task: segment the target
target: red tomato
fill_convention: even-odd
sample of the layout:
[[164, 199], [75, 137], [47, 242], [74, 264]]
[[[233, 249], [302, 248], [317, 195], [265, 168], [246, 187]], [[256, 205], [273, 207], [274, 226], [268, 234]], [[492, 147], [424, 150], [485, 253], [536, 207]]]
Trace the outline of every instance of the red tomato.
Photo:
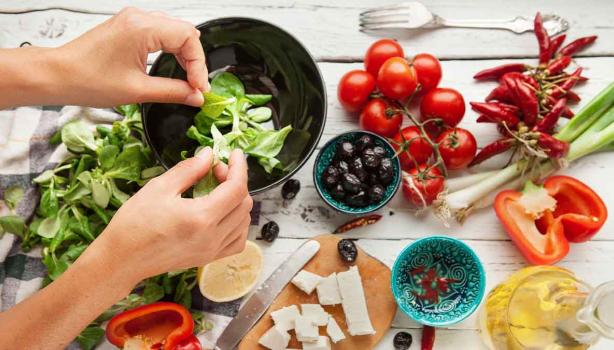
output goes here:
[[417, 207], [422, 207], [429, 206], [437, 198], [438, 194], [442, 192], [444, 188], [444, 178], [438, 168], [433, 166], [429, 166], [425, 164], [421, 164], [418, 168], [411, 169], [408, 173], [403, 173], [403, 194], [405, 199]]
[[460, 128], [452, 128], [444, 131], [437, 140], [439, 146], [439, 150], [447, 169], [453, 170], [465, 168], [473, 159], [477, 150], [477, 145], [475, 137], [468, 130]]
[[385, 137], [393, 137], [398, 132], [402, 122], [402, 114], [386, 103], [386, 101], [378, 98], [370, 100], [361, 113], [359, 122], [361, 128]]
[[427, 53], [422, 53], [415, 56], [412, 64], [416, 71], [421, 93], [425, 93], [437, 87], [442, 77], [442, 71], [440, 63], [438, 59], [432, 55]]
[[394, 57], [387, 60], [381, 67], [377, 77], [377, 85], [382, 93], [387, 97], [392, 99], [399, 100], [407, 98], [413, 94], [417, 87], [418, 82], [415, 69], [403, 58], [398, 57]]
[[463, 118], [465, 111], [465, 103], [462, 95], [456, 90], [449, 88], [435, 88], [428, 92], [422, 99], [420, 107], [421, 121], [433, 120], [427, 124], [429, 131], [438, 134], [446, 127], [455, 127]]
[[409, 170], [415, 167], [415, 165], [425, 163], [433, 153], [433, 149], [426, 139], [422, 136], [418, 127], [414, 126], [409, 126], [404, 128], [397, 133], [393, 140], [393, 144], [399, 155], [398, 155], [401, 165], [404, 170]]
[[381, 66], [391, 57], [404, 57], [404, 52], [402, 48], [395, 40], [389, 39], [382, 39], [373, 43], [368, 49], [366, 53], [364, 62], [365, 66], [365, 69], [375, 77], [378, 75]]
[[360, 110], [366, 103], [371, 93], [375, 88], [375, 80], [373, 76], [367, 72], [362, 70], [353, 70], [346, 73], [341, 79], [338, 86], [338, 99], [341, 104], [347, 111], [356, 112]]

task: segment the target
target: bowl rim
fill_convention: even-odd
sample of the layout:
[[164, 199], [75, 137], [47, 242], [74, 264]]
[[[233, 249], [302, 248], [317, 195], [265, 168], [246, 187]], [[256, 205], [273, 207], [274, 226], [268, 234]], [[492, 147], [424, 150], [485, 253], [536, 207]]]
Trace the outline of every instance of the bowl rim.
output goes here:
[[[199, 30], [205, 27], [216, 25], [220, 22], [237, 21], [247, 21], [267, 25], [287, 35], [291, 38], [303, 49], [314, 66], [318, 76], [323, 98], [322, 122], [316, 138], [303, 159], [297, 163], [296, 167], [285, 174], [277, 180], [266, 186], [253, 190], [248, 191], [250, 195], [255, 195], [269, 190], [276, 187], [290, 179], [300, 170], [311, 157], [316, 149], [319, 143], [325, 128], [327, 118], [328, 106], [328, 99], [325, 81], [317, 61], [305, 45], [292, 34], [279, 26], [263, 20], [254, 18], [238, 16], [230, 16], [228, 17], [222, 17], [209, 20], [196, 25], [195, 28]], [[147, 143], [155, 157], [165, 170], [171, 169], [163, 160], [161, 155], [153, 146], [147, 126], [145, 115], [145, 106], [152, 103], [140, 103], [141, 118], [143, 125], [143, 129]], [[153, 68], [157, 66], [164, 53], [159, 54], [151, 65], [148, 75], [151, 75]]]
[[[355, 129], [338, 134], [325, 143], [320, 149], [317, 154], [313, 165], [312, 174], [314, 185], [319, 196], [328, 206], [341, 213], [352, 215], [362, 215], [374, 212], [382, 208], [394, 198], [401, 184], [402, 174], [400, 174], [394, 186], [393, 194], [373, 208], [356, 212], [349, 211], [335, 206], [326, 199], [322, 193], [323, 189], [319, 185], [317, 179], [317, 165], [321, 158], [323, 151], [332, 144], [338, 141], [342, 137], [350, 134], [361, 133], [370, 135], [384, 142], [390, 149], [394, 150], [394, 148], [386, 138], [367, 130]], [[395, 156], [394, 161], [397, 167], [401, 173], [402, 172], [399, 159]]]
[[[477, 255], [471, 247], [460, 239], [442, 235], [431, 235], [433, 236], [423, 237], [418, 239], [404, 247], [395, 260], [391, 272], [391, 287], [394, 298], [397, 304], [403, 313], [415, 321], [424, 325], [436, 327], [449, 326], [460, 322], [466, 319], [474, 313], [482, 302], [485, 293], [486, 283], [486, 276], [483, 264]], [[443, 322], [434, 322], [417, 317], [406, 305], [399, 302], [398, 295], [400, 292], [395, 282], [398, 275], [402, 258], [416, 245], [426, 240], [444, 240], [458, 245], [467, 251], [477, 264], [480, 276], [480, 288], [478, 294], [471, 307], [460, 317]]]

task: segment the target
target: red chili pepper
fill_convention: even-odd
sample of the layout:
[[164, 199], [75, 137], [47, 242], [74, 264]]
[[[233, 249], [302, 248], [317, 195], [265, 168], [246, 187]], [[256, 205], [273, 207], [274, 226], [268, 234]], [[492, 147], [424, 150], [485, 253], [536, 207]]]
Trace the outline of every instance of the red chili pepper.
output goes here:
[[550, 96], [556, 99], [565, 96], [568, 91], [572, 89], [577, 82], [578, 78], [581, 74], [583, 69], [579, 67], [561, 84], [552, 89]]
[[587, 46], [594, 42], [597, 38], [597, 36], [588, 36], [586, 37], [578, 38], [559, 50], [559, 54], [567, 56], [571, 56], [578, 52], [582, 50]]
[[514, 144], [515, 140], [511, 138], [503, 138], [498, 140], [491, 143], [480, 150], [469, 165], [470, 167], [479, 164], [487, 159], [511, 149]]
[[523, 82], [518, 82], [516, 85], [516, 94], [518, 97], [519, 105], [523, 115], [523, 120], [526, 125], [532, 127], [536, 123], [539, 109], [539, 105], [537, 97], [533, 91]]
[[515, 72], [510, 72], [512, 73], [507, 73], [501, 78], [501, 82], [505, 76], [509, 79], [512, 78], [526, 83], [535, 89], [539, 89], [540, 88], [539, 84], [535, 78], [533, 76]]
[[483, 70], [475, 74], [473, 78], [477, 80], [481, 80], [498, 79], [505, 74], [511, 72], [523, 72], [528, 69], [526, 64], [520, 63], [509, 63], [511, 64], [506, 64]]
[[573, 90], [568, 90], [566, 96], [569, 100], [571, 102], [576, 103], [581, 101], [581, 100], [580, 96], [576, 94]]
[[550, 52], [550, 57], [555, 57], [557, 54], [558, 49], [559, 49], [566, 38], [566, 34], [562, 34], [552, 38], [551, 38], [549, 50]]
[[138, 338], [151, 348], [157, 347], [163, 350], [201, 350], [201, 345], [197, 338], [193, 336], [194, 323], [190, 312], [181, 305], [169, 302], [158, 302], [137, 307], [121, 313], [113, 317], [106, 326], [106, 336], [110, 343], [123, 349], [125, 342], [132, 338]]
[[361, 217], [353, 219], [343, 224], [336, 229], [333, 233], [336, 234], [343, 233], [359, 227], [367, 226], [375, 223], [379, 221], [383, 215], [373, 214], [372, 215], [368, 215]]
[[552, 136], [544, 132], [540, 132], [537, 143], [544, 151], [549, 157], [557, 159], [566, 156], [569, 150], [569, 143], [559, 140]]
[[425, 325], [423, 328], [422, 334], [421, 345], [421, 350], [432, 350], [434, 345], [435, 339], [435, 329], [434, 327]]
[[[542, 188], [528, 182], [523, 192], [508, 190], [500, 192], [496, 197], [494, 206], [496, 214], [505, 230], [517, 247], [529, 262], [536, 265], [553, 264], [563, 259], [569, 251], [569, 242], [577, 243], [586, 241], [592, 238], [604, 224], [607, 217], [607, 209], [602, 199], [591, 189], [581, 182], [573, 178], [565, 176], [553, 176], [546, 179], [543, 186], [549, 196], [555, 200], [555, 209], [546, 208], [537, 213], [528, 212], [526, 204], [533, 204], [530, 197], [522, 197]], [[534, 196], [539, 201], [544, 196]]]
[[519, 115], [520, 113], [520, 108], [514, 105], [502, 102], [491, 102], [488, 104], [491, 104], [499, 107], [504, 110], [505, 110], [511, 113]]
[[590, 79], [587, 77], [582, 76], [578, 76], [578, 83], [586, 82], [586, 81]]
[[546, 71], [547, 75], [553, 75], [557, 74], [562, 71], [566, 68], [568, 67], [572, 60], [570, 56], [562, 56], [555, 59], [551, 60], [547, 66]]
[[518, 123], [520, 121], [517, 115], [506, 108], [495, 102], [482, 103], [478, 102], [469, 102], [473, 110], [477, 112], [481, 113], [487, 117], [491, 122], [500, 123], [506, 123], [510, 127], [515, 127]]
[[562, 117], [570, 119], [574, 117], [575, 113], [567, 106], [565, 106], [562, 111], [561, 116]]
[[496, 100], [502, 102], [512, 102], [512, 100], [510, 96], [509, 95], [509, 91], [506, 86], [506, 85], [501, 84], [492, 90], [486, 98], [485, 101], [489, 101]]
[[534, 31], [538, 42], [539, 50], [539, 63], [544, 64], [548, 62], [550, 58], [550, 49], [549, 51], [550, 43], [550, 39], [543, 25], [541, 14], [538, 12], [535, 17], [534, 22]]
[[549, 113], [548, 113], [541, 119], [536, 123], [535, 130], [543, 132], [548, 132], [552, 130], [556, 124], [563, 111], [566, 106], [567, 98], [561, 98], [554, 104]]

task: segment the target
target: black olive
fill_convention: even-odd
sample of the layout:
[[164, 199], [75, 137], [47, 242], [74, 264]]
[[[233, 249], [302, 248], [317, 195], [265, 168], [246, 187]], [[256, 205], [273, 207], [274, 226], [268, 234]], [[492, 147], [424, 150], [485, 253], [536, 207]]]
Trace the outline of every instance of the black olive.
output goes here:
[[289, 200], [295, 198], [299, 191], [300, 191], [301, 185], [299, 180], [295, 179], [290, 179], [283, 185], [282, 190], [282, 197], [287, 200]]
[[337, 152], [336, 154], [339, 159], [350, 159], [353, 157], [354, 153], [354, 146], [351, 142], [345, 141], [340, 143], [339, 143], [337, 147]]
[[339, 173], [338, 169], [333, 166], [328, 166], [325, 170], [322, 175], [322, 181], [325, 187], [330, 189], [331, 188], [332, 188], [338, 183], [339, 179]]
[[410, 348], [412, 343], [413, 339], [410, 333], [402, 331], [396, 334], [393, 339], [393, 345], [395, 350], [406, 350]]
[[358, 179], [362, 182], [366, 181], [368, 176], [367, 170], [364, 167], [362, 161], [360, 157], [355, 157], [355, 158], [351, 160], [349, 167], [350, 172], [358, 177]]
[[380, 163], [380, 164], [378, 168], [378, 177], [381, 183], [385, 185], [389, 184], [392, 180], [394, 176], [394, 170], [392, 160], [389, 158], [383, 158]]
[[365, 149], [373, 146], [373, 140], [371, 136], [367, 135], [363, 135], [356, 140], [354, 144], [356, 151], [361, 152]]
[[381, 158], [377, 156], [372, 148], [368, 148], [363, 151], [361, 159], [364, 166], [368, 169], [376, 169], [379, 165]]
[[340, 200], [344, 199], [345, 195], [345, 191], [342, 185], [338, 183], [338, 184], [331, 189], [329, 191], [332, 197], [338, 200]]
[[354, 194], [360, 192], [361, 182], [357, 176], [351, 173], [345, 173], [347, 174], [342, 174], [341, 179], [341, 183], [344, 189], [347, 193]]
[[377, 173], [369, 173], [367, 180], [367, 182], [371, 185], [376, 185], [380, 184], [380, 181], [378, 176]]
[[279, 233], [279, 227], [277, 223], [273, 221], [270, 221], [264, 225], [263, 226], [261, 230], [261, 239], [267, 242], [272, 242], [278, 237]]
[[357, 248], [353, 241], [348, 239], [341, 239], [338, 243], [338, 251], [342, 259], [346, 262], [353, 262], [356, 260], [358, 252]]
[[350, 194], [346, 196], [345, 200], [347, 204], [353, 207], [363, 207], [367, 205], [368, 204], [367, 197], [366, 193], [363, 191], [361, 189], [358, 193], [354, 194]]
[[335, 165], [341, 174], [349, 172], [349, 164], [344, 160], [339, 160]]
[[371, 203], [379, 203], [384, 197], [384, 193], [385, 191], [383, 186], [378, 184], [379, 185], [374, 185], [368, 189], [367, 194]]
[[381, 159], [385, 157], [386, 157], [386, 152], [384, 148], [380, 146], [376, 146], [372, 148], [376, 156]]

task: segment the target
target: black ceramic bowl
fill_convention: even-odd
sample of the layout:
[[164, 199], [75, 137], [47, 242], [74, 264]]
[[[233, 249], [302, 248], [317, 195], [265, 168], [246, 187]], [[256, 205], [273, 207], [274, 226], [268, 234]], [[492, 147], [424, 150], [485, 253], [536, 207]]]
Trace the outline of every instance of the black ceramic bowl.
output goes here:
[[[268, 105], [273, 111], [272, 123], [276, 130], [292, 124], [293, 130], [288, 136], [278, 158], [285, 165], [291, 164], [289, 171], [267, 174], [256, 161], [249, 160], [249, 189], [251, 194], [262, 192], [283, 182], [294, 174], [306, 161], [315, 149], [323, 130], [326, 116], [326, 95], [324, 83], [316, 63], [310, 54], [293, 36], [276, 26], [259, 20], [233, 17], [213, 20], [197, 26], [201, 33], [200, 39], [205, 51], [209, 73], [224, 70], [234, 73], [242, 80], [248, 93], [262, 93], [274, 95]], [[165, 168], [170, 168], [181, 160], [181, 152], [187, 150], [190, 155], [199, 144], [185, 136], [186, 131], [192, 124], [198, 108], [177, 104], [154, 104], [143, 104], [142, 111], [146, 137], [156, 156]], [[186, 79], [186, 74], [172, 54], [161, 54], [151, 67], [150, 75], [156, 76]]]

